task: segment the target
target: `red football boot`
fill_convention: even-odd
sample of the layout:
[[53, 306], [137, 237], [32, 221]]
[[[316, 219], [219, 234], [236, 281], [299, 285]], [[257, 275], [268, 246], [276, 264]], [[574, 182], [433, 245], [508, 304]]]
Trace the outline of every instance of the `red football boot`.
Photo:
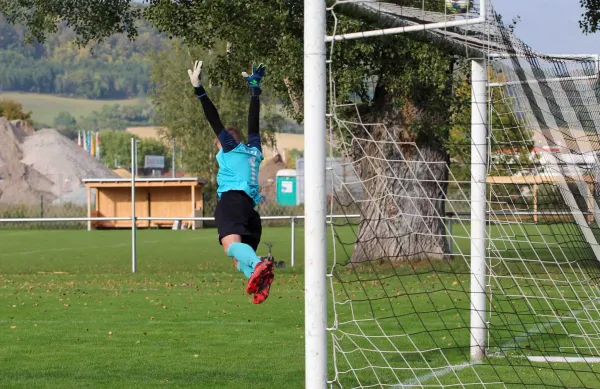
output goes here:
[[256, 293], [254, 294], [253, 299], [254, 304], [260, 304], [266, 300], [269, 296], [270, 288], [272, 284], [274, 279], [274, 275], [272, 271], [266, 274], [265, 274], [261, 281], [260, 285]]
[[273, 267], [273, 263], [270, 261], [261, 261], [255, 268], [253, 273], [248, 281], [247, 287], [246, 288], [246, 293], [251, 294], [257, 293], [261, 284], [263, 277], [267, 274], [272, 273]]

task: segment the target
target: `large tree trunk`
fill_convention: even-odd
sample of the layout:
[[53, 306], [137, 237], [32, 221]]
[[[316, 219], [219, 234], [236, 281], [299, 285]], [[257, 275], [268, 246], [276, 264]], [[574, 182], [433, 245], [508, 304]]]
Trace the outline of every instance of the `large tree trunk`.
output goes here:
[[388, 105], [384, 112], [378, 109], [378, 114], [369, 114], [370, 123], [382, 123], [386, 125], [365, 128], [361, 138], [370, 140], [354, 142], [351, 157], [362, 182], [364, 201], [360, 203], [361, 218], [356, 244], [350, 262], [360, 262], [385, 259], [396, 260], [436, 260], [445, 259], [449, 252], [444, 221], [449, 159], [440, 141], [427, 136], [416, 137], [406, 129], [406, 118], [415, 115], [392, 108]]

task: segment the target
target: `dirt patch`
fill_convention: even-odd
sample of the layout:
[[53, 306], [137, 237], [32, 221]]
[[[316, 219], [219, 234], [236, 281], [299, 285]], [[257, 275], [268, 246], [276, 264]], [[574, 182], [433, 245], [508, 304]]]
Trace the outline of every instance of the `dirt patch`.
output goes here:
[[41, 195], [46, 201], [51, 201], [81, 189], [83, 185], [82, 180], [86, 178], [102, 178], [117, 177], [113, 172], [71, 141], [53, 129], [45, 129], [37, 132], [22, 122], [10, 122], [4, 118], [0, 118], [0, 180], [0, 203], [9, 204], [22, 204], [39, 203]]

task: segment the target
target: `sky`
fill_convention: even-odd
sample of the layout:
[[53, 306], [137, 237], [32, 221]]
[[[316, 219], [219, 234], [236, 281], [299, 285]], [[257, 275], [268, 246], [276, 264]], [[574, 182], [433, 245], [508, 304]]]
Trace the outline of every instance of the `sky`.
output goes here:
[[583, 34], [579, 26], [579, 21], [583, 12], [578, 0], [494, 0], [493, 4], [496, 11], [502, 15], [506, 23], [519, 15], [521, 19], [515, 30], [517, 36], [537, 52], [549, 54], [600, 54], [600, 32], [588, 35]]

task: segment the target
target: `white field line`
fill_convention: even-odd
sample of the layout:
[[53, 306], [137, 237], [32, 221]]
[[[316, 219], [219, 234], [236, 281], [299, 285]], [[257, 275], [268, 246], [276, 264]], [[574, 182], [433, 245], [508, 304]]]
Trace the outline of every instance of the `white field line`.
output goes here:
[[441, 377], [453, 372], [457, 372], [473, 365], [469, 361], [461, 364], [453, 366], [446, 367], [442, 369], [438, 370], [434, 370], [433, 372], [417, 377], [402, 383], [394, 387], [394, 389], [400, 389], [416, 387], [424, 387], [422, 383], [427, 381], [433, 378]]
[[[50, 252], [61, 252], [79, 250], [110, 248], [128, 247], [132, 246], [130, 242], [124, 243], [109, 245], [83, 246], [73, 247], [67, 247], [48, 249], [16, 252], [0, 254], [0, 257], [6, 257], [22, 255], [39, 254]], [[138, 242], [138, 245], [150, 244], [157, 243], [164, 243], [166, 240], [147, 240], [149, 241]], [[194, 241], [192, 240], [217, 239], [212, 236], [200, 236], [198, 237], [191, 238], [187, 240]]]
[[538, 362], [542, 363], [544, 362], [551, 363], [555, 363], [557, 362], [562, 363], [600, 363], [600, 357], [569, 357], [537, 356], [529, 356], [526, 358], [532, 362]]

